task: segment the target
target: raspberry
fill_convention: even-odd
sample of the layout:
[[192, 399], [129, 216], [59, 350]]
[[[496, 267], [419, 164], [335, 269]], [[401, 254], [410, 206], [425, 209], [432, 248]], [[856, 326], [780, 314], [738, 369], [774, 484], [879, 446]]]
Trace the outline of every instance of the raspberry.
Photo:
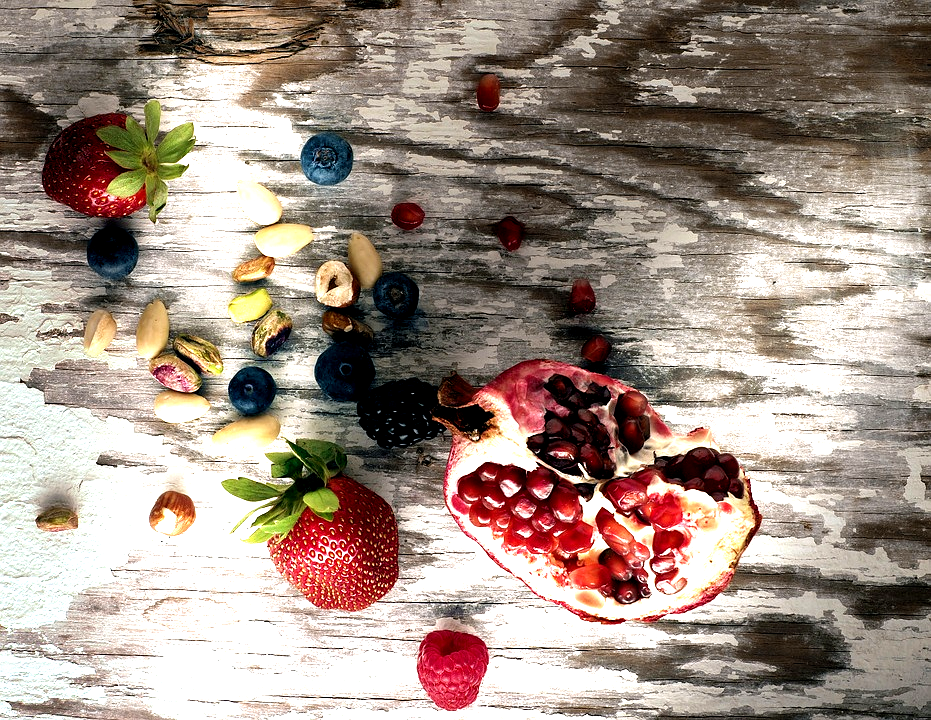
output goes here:
[[470, 634], [448, 630], [435, 630], [426, 636], [420, 646], [417, 667], [419, 679], [428, 695], [438, 707], [448, 710], [457, 710], [466, 707], [475, 701], [489, 662], [487, 646], [482, 639]]
[[408, 379], [389, 381], [376, 388], [357, 404], [359, 423], [369, 437], [382, 448], [405, 447], [434, 437], [444, 428], [432, 418], [432, 410], [437, 404], [437, 388], [429, 383], [414, 377]]

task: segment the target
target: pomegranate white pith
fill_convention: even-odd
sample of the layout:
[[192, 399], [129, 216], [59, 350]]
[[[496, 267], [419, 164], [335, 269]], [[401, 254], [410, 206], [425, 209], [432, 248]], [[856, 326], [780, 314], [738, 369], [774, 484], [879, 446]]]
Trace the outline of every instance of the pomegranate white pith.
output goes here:
[[555, 361], [539, 360], [517, 364], [474, 394], [470, 404], [490, 413], [490, 419], [480, 432], [454, 433], [445, 482], [445, 502], [461, 529], [484, 548], [490, 557], [543, 598], [557, 603], [586, 619], [607, 622], [654, 619], [693, 608], [710, 600], [728, 584], [743, 550], [758, 527], [761, 517], [751, 498], [749, 482], [736, 459], [719, 451], [707, 428], [674, 435], [639, 392], [611, 378]]

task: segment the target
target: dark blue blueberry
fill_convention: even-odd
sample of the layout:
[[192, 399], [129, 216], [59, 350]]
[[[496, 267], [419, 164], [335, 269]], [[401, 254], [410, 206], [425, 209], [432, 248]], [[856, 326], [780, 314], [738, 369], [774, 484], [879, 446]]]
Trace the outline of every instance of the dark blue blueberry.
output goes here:
[[375, 376], [375, 368], [368, 352], [360, 346], [350, 343], [335, 343], [327, 348], [317, 359], [314, 370], [315, 379], [319, 387], [326, 395], [335, 400], [357, 400], [367, 392]]
[[139, 253], [138, 244], [133, 235], [123, 227], [115, 223], [108, 223], [94, 234], [87, 244], [87, 261], [89, 266], [102, 277], [115, 280], [123, 279], [131, 273], [137, 264]]
[[277, 390], [276, 384], [272, 376], [265, 369], [255, 366], [246, 366], [239, 370], [230, 381], [228, 388], [228, 395], [231, 403], [236, 410], [246, 416], [258, 415], [268, 409], [275, 397]]
[[305, 144], [301, 153], [301, 166], [304, 173], [309, 180], [321, 185], [334, 185], [345, 179], [350, 173], [353, 163], [353, 151], [351, 145], [339, 135], [331, 132], [322, 132], [311, 137]]
[[399, 272], [390, 272], [382, 275], [373, 287], [373, 300], [376, 308], [389, 317], [398, 318], [409, 317], [415, 312], [419, 301], [419, 289], [416, 283], [406, 274]]

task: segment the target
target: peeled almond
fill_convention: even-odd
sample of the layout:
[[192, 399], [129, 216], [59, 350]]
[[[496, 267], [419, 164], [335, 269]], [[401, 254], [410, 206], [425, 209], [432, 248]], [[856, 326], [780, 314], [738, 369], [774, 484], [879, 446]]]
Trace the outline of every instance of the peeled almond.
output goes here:
[[377, 250], [369, 239], [364, 235], [358, 232], [352, 232], [348, 244], [348, 263], [353, 275], [358, 281], [362, 289], [371, 289], [382, 274], [382, 261]]
[[269, 413], [255, 416], [242, 418], [227, 425], [214, 433], [211, 440], [213, 448], [218, 451], [239, 454], [245, 454], [261, 451], [275, 440], [280, 432], [280, 422]]
[[238, 183], [238, 193], [241, 208], [246, 217], [259, 225], [265, 226], [274, 224], [280, 220], [282, 213], [282, 205], [275, 194], [259, 183], [249, 180], [243, 180]]
[[154, 410], [156, 416], [165, 422], [172, 423], [179, 423], [188, 422], [200, 418], [210, 410], [210, 402], [202, 396], [195, 393], [186, 393], [173, 390], [165, 390], [155, 397]]
[[311, 227], [302, 224], [288, 223], [278, 223], [263, 228], [256, 232], [254, 237], [255, 245], [262, 254], [274, 258], [280, 258], [295, 254], [313, 240], [313, 232]]
[[105, 310], [98, 310], [93, 313], [86, 323], [83, 341], [84, 351], [88, 357], [97, 357], [107, 348], [114, 338], [117, 330], [116, 322], [110, 313]]
[[154, 300], [144, 310], [138, 322], [136, 333], [137, 354], [143, 358], [152, 359], [159, 355], [167, 345], [170, 327], [167, 309], [161, 300]]

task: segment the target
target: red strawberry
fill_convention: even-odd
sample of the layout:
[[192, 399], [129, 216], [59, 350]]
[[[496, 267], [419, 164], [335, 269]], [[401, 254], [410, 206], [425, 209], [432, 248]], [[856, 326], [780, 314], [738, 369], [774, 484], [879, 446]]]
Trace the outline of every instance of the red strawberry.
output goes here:
[[470, 634], [448, 630], [436, 630], [426, 636], [420, 646], [417, 667], [418, 676], [423, 687], [435, 704], [444, 710], [458, 710], [472, 704], [476, 699], [489, 662], [489, 656], [486, 644], [478, 637]]
[[170, 130], [156, 148], [160, 117], [160, 104], [152, 99], [145, 106], [145, 126], [140, 126], [133, 118], [121, 113], [102, 114], [83, 119], [64, 129], [51, 144], [47, 153], [42, 175], [43, 186], [48, 196], [84, 214], [97, 217], [125, 217], [148, 205], [150, 219], [154, 222], [167, 201], [167, 180], [179, 177], [188, 167], [178, 163], [194, 145], [193, 124], [187, 123]]
[[248, 500], [268, 500], [261, 508], [270, 508], [251, 523], [255, 530], [248, 540], [252, 542], [267, 542], [272, 560], [279, 572], [312, 603], [320, 608], [353, 611], [363, 610], [391, 590], [398, 578], [398, 534], [395, 516], [389, 504], [377, 494], [341, 473], [346, 463], [345, 453], [338, 446], [323, 441], [299, 440], [295, 443], [288, 442], [291, 453], [269, 453], [273, 477], [287, 477], [294, 480], [290, 485], [264, 484], [244, 478], [223, 481], [223, 486], [235, 496]]

